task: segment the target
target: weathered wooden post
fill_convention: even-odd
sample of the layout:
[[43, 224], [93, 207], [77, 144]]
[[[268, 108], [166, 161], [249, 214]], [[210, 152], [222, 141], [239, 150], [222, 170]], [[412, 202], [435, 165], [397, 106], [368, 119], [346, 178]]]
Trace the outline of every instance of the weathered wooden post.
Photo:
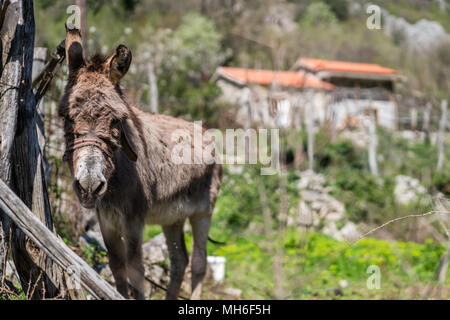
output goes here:
[[313, 105], [312, 101], [308, 101], [305, 109], [306, 113], [306, 116], [305, 116], [307, 124], [307, 137], [308, 141], [307, 145], [308, 163], [308, 169], [312, 171], [314, 170], [314, 122], [313, 109]]
[[150, 86], [150, 111], [154, 113], [158, 113], [158, 103], [159, 105], [158, 98], [158, 91], [157, 80], [154, 63], [153, 64], [152, 57], [150, 57], [150, 61], [148, 63], [149, 84]]
[[443, 166], [444, 160], [444, 143], [445, 133], [447, 122], [447, 100], [442, 100], [441, 107], [441, 118], [439, 127], [439, 131], [437, 139], [438, 151], [438, 157], [437, 170], [441, 170]]
[[411, 130], [415, 131], [417, 128], [417, 108], [415, 106], [410, 109], [411, 125], [410, 123]]
[[[17, 27], [19, 23], [19, 16], [15, 14], [19, 4], [1, 0], [0, 3], [1, 50], [0, 81], [0, 179], [4, 181], [8, 186], [11, 186], [11, 175], [12, 169], [11, 156], [14, 138], [16, 130], [17, 116], [19, 101], [19, 87], [22, 75], [21, 60], [17, 55], [16, 51], [17, 41], [15, 37]], [[6, 259], [8, 255], [9, 241], [9, 219], [0, 209], [0, 279], [3, 279], [4, 272], [6, 267]]]
[[369, 138], [368, 159], [369, 163], [370, 171], [373, 176], [378, 176], [378, 169], [376, 155], [377, 140], [376, 131], [376, 125], [375, 110], [371, 109], [370, 111], [369, 109]]
[[[41, 153], [43, 157], [44, 175], [47, 183], [49, 182], [50, 174], [47, 161], [46, 162], [44, 149], [45, 147], [45, 121], [44, 96], [37, 102], [36, 109], [36, 123], [37, 127], [38, 141]], [[32, 78], [34, 83], [36, 79], [41, 73], [44, 70], [47, 58], [47, 48], [39, 47], [34, 49], [34, 54], [32, 68]]]
[[[55, 233], [51, 215], [46, 183], [44, 176], [43, 160], [37, 127], [37, 118], [36, 103], [42, 95], [38, 94], [45, 91], [37, 90], [36, 95], [32, 89], [32, 65], [34, 50], [34, 37], [35, 27], [33, 7], [33, 0], [19, 0], [12, 3], [8, 1], [2, 2], [2, 9], [8, 4], [7, 10], [2, 10], [7, 28], [2, 28], [2, 62], [5, 67], [2, 71], [2, 75], [0, 120], [2, 124], [0, 128], [2, 140], [0, 170], [2, 179], [46, 226], [51, 232]], [[45, 297], [76, 298], [85, 296], [82, 290], [68, 292], [66, 284], [67, 274], [28, 238], [16, 224], [11, 224], [11, 252], [20, 280], [23, 289], [32, 299], [40, 299]]]
[[87, 39], [88, 41], [87, 32], [87, 26], [86, 17], [87, 11], [86, 4], [86, 0], [77, 0], [76, 3], [80, 10], [80, 30], [82, 39], [83, 51], [83, 56], [86, 58], [88, 55], [88, 44]]
[[430, 138], [429, 139], [430, 124], [431, 104], [431, 103], [428, 102], [425, 107], [423, 117], [423, 126], [422, 128], [425, 134], [425, 142], [429, 144]]

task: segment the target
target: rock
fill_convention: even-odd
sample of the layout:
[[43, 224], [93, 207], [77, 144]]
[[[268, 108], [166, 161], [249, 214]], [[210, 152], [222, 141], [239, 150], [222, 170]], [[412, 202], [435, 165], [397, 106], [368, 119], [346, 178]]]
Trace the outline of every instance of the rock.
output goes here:
[[347, 241], [354, 241], [360, 238], [363, 235], [357, 230], [357, 226], [354, 223], [349, 221], [344, 227], [339, 230], [344, 240], [345, 239]]
[[320, 192], [308, 190], [302, 190], [300, 194], [302, 199], [307, 202], [312, 202], [318, 200], [322, 197], [322, 194]]
[[300, 190], [309, 189], [307, 190], [322, 191], [323, 189], [323, 184], [325, 183], [325, 179], [323, 175], [314, 173], [313, 171], [308, 170], [306, 171], [301, 172], [301, 178], [297, 185], [298, 189]]
[[312, 225], [313, 221], [313, 216], [311, 211], [307, 204], [303, 201], [300, 201], [299, 206], [299, 210], [298, 223], [299, 223], [306, 226]]
[[[321, 174], [317, 174], [311, 171], [305, 171], [300, 173], [301, 178], [297, 184], [300, 194], [301, 200], [299, 203], [298, 210], [290, 210], [287, 219], [288, 225], [300, 228], [313, 226], [314, 230], [320, 231], [325, 234], [329, 235], [338, 240], [346, 240], [359, 237], [360, 234], [356, 225], [348, 220], [344, 204], [329, 194], [333, 190], [329, 187], [324, 187], [325, 179]], [[337, 225], [344, 226], [340, 230]]]
[[145, 268], [145, 276], [147, 277], [156, 283], [160, 285], [164, 282], [167, 282], [168, 278], [168, 275], [165, 270], [161, 266], [157, 265], [149, 265], [151, 266], [146, 265]]
[[416, 202], [425, 196], [426, 198], [426, 189], [420, 184], [419, 180], [413, 178], [408, 176], [400, 175], [395, 178], [396, 185], [395, 186], [394, 193], [395, 199], [397, 203], [405, 205], [407, 204]]
[[99, 272], [100, 276], [108, 282], [113, 285], [115, 284], [115, 281], [110, 268], [108, 264], [103, 264], [98, 266], [97, 265], [97, 269], [101, 271]]
[[337, 227], [335, 222], [330, 222], [325, 225], [321, 231], [324, 234], [332, 237], [337, 240], [341, 241], [345, 239], [343, 237], [340, 233]]
[[396, 39], [408, 48], [419, 51], [426, 51], [434, 48], [443, 43], [448, 42], [450, 37], [442, 25], [437, 22], [424, 19], [422, 19], [413, 24], [407, 22], [403, 17], [397, 17], [382, 9], [381, 12], [383, 16], [383, 28], [385, 33], [392, 38]]
[[147, 242], [143, 244], [142, 248], [143, 252], [143, 258], [144, 262], [149, 264], [153, 264], [165, 261], [168, 257], [168, 251], [165, 239], [164, 234], [161, 233], [153, 238]]

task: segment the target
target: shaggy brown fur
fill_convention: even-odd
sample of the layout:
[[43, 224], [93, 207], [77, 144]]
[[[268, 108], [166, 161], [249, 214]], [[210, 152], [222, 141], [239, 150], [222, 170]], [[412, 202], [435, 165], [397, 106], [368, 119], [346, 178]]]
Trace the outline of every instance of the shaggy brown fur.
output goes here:
[[[103, 236], [107, 247], [110, 264], [119, 292], [128, 298], [127, 282], [131, 285], [134, 298], [143, 298], [143, 268], [141, 258], [142, 229], [145, 223], [162, 225], [169, 249], [171, 264], [171, 279], [166, 298], [175, 299], [178, 294], [188, 258], [184, 243], [183, 227], [185, 219], [190, 218], [194, 237], [194, 248], [192, 260], [192, 282], [193, 298], [200, 298], [201, 284], [206, 268], [206, 244], [212, 212], [218, 195], [221, 182], [222, 168], [217, 164], [174, 164], [171, 158], [172, 149], [177, 142], [170, 139], [175, 129], [185, 129], [193, 137], [194, 127], [193, 123], [167, 116], [145, 112], [129, 104], [118, 83], [128, 69], [132, 54], [124, 45], [119, 46], [114, 54], [108, 57], [96, 55], [86, 62], [80, 55], [81, 42], [77, 31], [68, 31], [66, 39], [66, 55], [69, 67], [68, 85], [59, 106], [59, 115], [64, 118], [65, 136], [67, 147], [82, 137], [101, 140], [113, 155], [109, 157], [95, 145], [66, 150], [66, 158], [74, 178], [74, 187], [82, 205], [96, 208]], [[83, 187], [77, 179], [83, 166], [87, 175], [95, 171], [99, 161], [102, 169], [96, 174], [106, 181], [96, 181], [94, 175], [84, 177], [88, 182]], [[108, 185], [105, 191], [100, 191], [104, 184]]]

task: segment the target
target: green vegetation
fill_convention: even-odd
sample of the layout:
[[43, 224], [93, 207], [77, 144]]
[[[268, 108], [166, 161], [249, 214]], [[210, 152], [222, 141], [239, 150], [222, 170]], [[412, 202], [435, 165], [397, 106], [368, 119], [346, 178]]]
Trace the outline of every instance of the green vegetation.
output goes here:
[[[384, 298], [418, 298], [418, 296], [403, 296], [409, 287], [424, 286], [431, 280], [440, 258], [444, 251], [444, 246], [428, 239], [424, 244], [418, 244], [411, 242], [389, 242], [370, 238], [361, 240], [353, 245], [349, 243], [337, 241], [318, 233], [300, 233], [295, 230], [288, 230], [283, 240], [285, 254], [283, 261], [285, 278], [283, 284], [287, 299], [333, 298], [365, 298], [369, 299]], [[243, 289], [243, 298], [260, 299], [273, 298], [272, 292], [273, 286], [272, 257], [262, 248], [263, 238], [255, 236], [237, 237], [229, 244], [209, 253], [227, 257], [226, 274], [227, 286]], [[378, 265], [381, 270], [381, 290], [369, 290], [366, 286], [367, 279], [370, 275], [366, 271], [370, 265]], [[348, 281], [348, 287], [339, 289], [341, 280]]]

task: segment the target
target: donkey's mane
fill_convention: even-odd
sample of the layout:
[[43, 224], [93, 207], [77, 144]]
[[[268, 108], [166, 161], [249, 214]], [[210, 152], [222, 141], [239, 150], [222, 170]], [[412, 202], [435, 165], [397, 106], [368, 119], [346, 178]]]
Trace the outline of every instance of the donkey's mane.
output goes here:
[[109, 56], [99, 53], [95, 53], [86, 61], [86, 65], [85, 68], [90, 72], [99, 72], [103, 70], [104, 64], [109, 57]]

